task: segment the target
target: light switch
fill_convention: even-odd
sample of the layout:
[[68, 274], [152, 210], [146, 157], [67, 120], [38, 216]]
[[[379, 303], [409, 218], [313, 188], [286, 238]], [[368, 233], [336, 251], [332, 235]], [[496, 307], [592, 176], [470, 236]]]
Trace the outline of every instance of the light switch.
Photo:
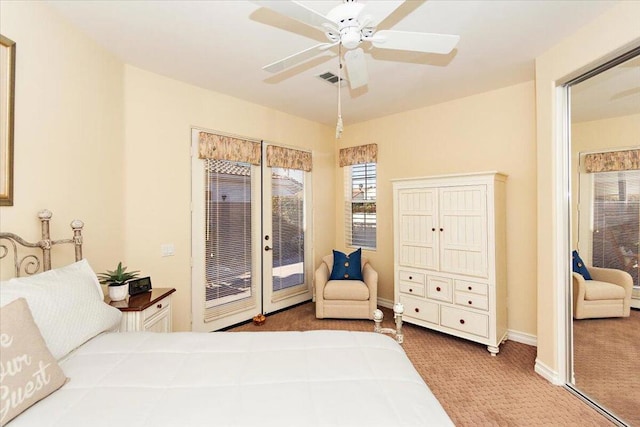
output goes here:
[[162, 244], [161, 247], [161, 253], [163, 257], [172, 256], [176, 255], [175, 254], [175, 249], [174, 244], [171, 243], [167, 244]]

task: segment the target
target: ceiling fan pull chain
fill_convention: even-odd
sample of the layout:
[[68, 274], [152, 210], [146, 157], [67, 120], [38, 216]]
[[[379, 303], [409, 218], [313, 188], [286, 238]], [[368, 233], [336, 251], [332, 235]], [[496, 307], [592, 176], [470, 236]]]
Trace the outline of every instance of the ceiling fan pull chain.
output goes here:
[[338, 115], [336, 129], [336, 139], [340, 139], [343, 129], [343, 123], [341, 115], [341, 96], [342, 74], [342, 46], [341, 43], [338, 47], [339, 66], [338, 75], [338, 92], [337, 90], [338, 98], [337, 107], [338, 111]]

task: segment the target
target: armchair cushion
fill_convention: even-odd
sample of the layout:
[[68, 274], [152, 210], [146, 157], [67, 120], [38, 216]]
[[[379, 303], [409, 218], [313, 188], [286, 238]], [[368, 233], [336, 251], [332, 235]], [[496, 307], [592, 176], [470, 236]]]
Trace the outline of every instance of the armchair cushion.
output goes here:
[[623, 300], [625, 297], [625, 288], [611, 283], [591, 280], [585, 290], [585, 294], [584, 299], [589, 301], [604, 300], [617, 300], [615, 299]]
[[334, 280], [329, 280], [324, 287], [324, 299], [329, 300], [340, 300], [363, 301], [367, 301], [369, 298], [369, 289], [364, 282], [356, 280], [342, 280], [338, 281]]
[[356, 280], [361, 281], [363, 280], [361, 266], [361, 247], [355, 251], [347, 255], [339, 251], [333, 250], [333, 267], [332, 265], [330, 280]]
[[586, 266], [576, 250], [575, 249], [572, 253], [573, 272], [575, 272], [582, 275], [585, 280], [593, 280]]

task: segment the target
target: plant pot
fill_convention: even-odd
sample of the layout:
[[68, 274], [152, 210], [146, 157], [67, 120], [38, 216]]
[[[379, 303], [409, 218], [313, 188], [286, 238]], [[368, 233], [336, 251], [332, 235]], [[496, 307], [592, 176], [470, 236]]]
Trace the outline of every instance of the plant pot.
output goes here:
[[120, 301], [125, 300], [128, 295], [128, 286], [126, 283], [121, 285], [108, 285], [108, 292], [109, 296], [112, 301]]

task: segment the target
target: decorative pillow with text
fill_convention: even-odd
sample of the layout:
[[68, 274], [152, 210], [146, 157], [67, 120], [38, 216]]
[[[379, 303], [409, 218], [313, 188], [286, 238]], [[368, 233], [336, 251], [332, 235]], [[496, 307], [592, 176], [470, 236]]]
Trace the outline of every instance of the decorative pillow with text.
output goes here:
[[49, 350], [34, 320], [25, 298], [20, 298], [0, 308], [0, 426], [3, 426], [18, 415], [65, 384], [66, 377]]

